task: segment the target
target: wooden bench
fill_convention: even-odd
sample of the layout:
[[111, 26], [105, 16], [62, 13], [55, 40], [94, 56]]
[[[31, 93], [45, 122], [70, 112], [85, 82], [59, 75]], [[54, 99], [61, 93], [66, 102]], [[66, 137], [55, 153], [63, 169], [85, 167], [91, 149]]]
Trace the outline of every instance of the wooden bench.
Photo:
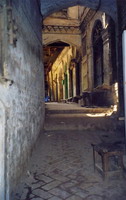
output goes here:
[[[123, 172], [124, 167], [123, 160], [124, 151], [121, 145], [112, 144], [105, 143], [101, 143], [99, 144], [92, 144], [93, 149], [93, 153], [94, 171], [96, 170], [96, 169], [101, 172], [104, 178], [104, 180], [107, 176], [109, 172]], [[98, 155], [101, 157], [99, 164], [98, 162]], [[112, 163], [110, 163], [111, 161], [112, 158], [114, 162]], [[112, 164], [114, 164], [113, 167], [112, 169]]]

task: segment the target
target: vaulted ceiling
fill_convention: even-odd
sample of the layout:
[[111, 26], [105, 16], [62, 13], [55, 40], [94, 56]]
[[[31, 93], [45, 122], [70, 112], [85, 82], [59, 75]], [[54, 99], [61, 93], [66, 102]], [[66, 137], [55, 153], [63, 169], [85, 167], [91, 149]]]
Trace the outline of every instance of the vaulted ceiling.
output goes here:
[[92, 9], [99, 10], [104, 12], [112, 17], [115, 22], [116, 20], [117, 8], [116, 3], [117, 5], [116, 0], [40, 0], [41, 2], [41, 12], [44, 18], [55, 12], [60, 10], [66, 8], [77, 5], [79, 5], [91, 8]]

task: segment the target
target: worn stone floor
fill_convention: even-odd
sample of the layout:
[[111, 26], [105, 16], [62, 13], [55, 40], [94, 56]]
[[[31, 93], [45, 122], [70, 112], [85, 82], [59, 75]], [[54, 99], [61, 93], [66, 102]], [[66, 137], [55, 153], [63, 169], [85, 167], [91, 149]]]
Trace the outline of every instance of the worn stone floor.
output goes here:
[[91, 143], [98, 143], [104, 140], [107, 140], [110, 136], [111, 140], [115, 138], [115, 133], [118, 138], [118, 133], [107, 132], [101, 131], [80, 131], [74, 130], [76, 131], [46, 131], [40, 135], [34, 151], [26, 173], [19, 186], [14, 200], [42, 200], [46, 199], [53, 200], [111, 200], [126, 200], [126, 177], [125, 173], [121, 174], [117, 174], [109, 176], [105, 181], [99, 172], [94, 173], [93, 166], [93, 160]]

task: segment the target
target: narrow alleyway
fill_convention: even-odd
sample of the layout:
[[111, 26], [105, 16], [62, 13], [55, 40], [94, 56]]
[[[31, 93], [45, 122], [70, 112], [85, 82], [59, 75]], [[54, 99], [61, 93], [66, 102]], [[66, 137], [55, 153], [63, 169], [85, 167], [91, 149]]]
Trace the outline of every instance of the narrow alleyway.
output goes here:
[[[90, 129], [80, 130], [56, 130], [53, 125], [51, 130], [45, 130], [40, 136], [38, 140], [30, 162], [27, 171], [20, 184], [16, 193], [15, 200], [42, 200], [46, 199], [55, 200], [61, 200], [65, 199], [70, 200], [125, 200], [126, 198], [126, 177], [125, 173], [121, 174], [116, 174], [113, 176], [109, 176], [105, 181], [99, 172], [94, 172], [93, 166], [92, 143], [97, 143], [110, 141], [114, 141], [123, 142], [124, 138], [120, 134], [120, 132], [116, 131], [109, 131]], [[67, 103], [63, 109], [62, 104], [55, 104], [47, 104], [46, 107], [47, 111], [51, 113], [56, 112], [56, 106], [57, 108], [57, 116], [59, 110], [66, 111], [66, 115], [68, 115], [67, 110], [73, 110], [77, 112], [77, 107], [74, 107], [74, 105], [67, 105]], [[46, 120], [48, 119], [49, 113], [47, 114]], [[83, 108], [82, 109], [78, 108], [82, 112]], [[82, 113], [79, 114], [82, 118]], [[64, 125], [62, 121], [61, 126]], [[60, 114], [60, 116], [64, 114]], [[68, 120], [66, 117], [66, 121]]]

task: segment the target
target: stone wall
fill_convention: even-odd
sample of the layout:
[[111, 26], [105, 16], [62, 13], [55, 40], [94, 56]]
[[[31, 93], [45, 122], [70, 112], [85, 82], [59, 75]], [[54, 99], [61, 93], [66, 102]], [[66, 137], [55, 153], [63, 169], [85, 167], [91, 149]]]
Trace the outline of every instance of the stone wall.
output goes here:
[[[81, 24], [82, 36], [82, 45], [81, 49], [82, 53], [81, 72], [81, 78], [80, 76], [81, 82], [81, 92], [83, 95], [83, 92], [88, 91], [92, 92], [92, 103], [93, 105], [102, 106], [109, 106], [115, 104], [114, 98], [116, 98], [115, 93], [112, 89], [114, 85], [117, 80], [115, 82], [114, 72], [118, 71], [117, 70], [115, 65], [116, 57], [111, 44], [115, 45], [114, 36], [113, 38], [112, 31], [114, 32], [114, 26], [111, 26], [111, 22], [112, 20], [109, 16], [104, 13], [99, 11], [97, 12], [93, 10], [85, 8], [87, 15], [83, 16], [84, 14], [83, 12], [82, 18], [83, 20]], [[94, 81], [94, 73], [95, 75], [94, 66], [95, 66], [94, 61], [94, 55], [93, 50], [94, 52], [93, 39], [93, 31], [95, 26], [98, 21], [100, 21], [102, 25], [102, 32], [101, 36], [103, 41], [103, 82], [96, 87]], [[107, 85], [107, 91], [105, 88]], [[97, 87], [98, 91], [95, 91]], [[99, 101], [97, 100], [99, 97]]]
[[123, 85], [123, 66], [122, 59], [123, 61], [122, 54], [122, 34], [124, 29], [125, 31], [126, 27], [126, 4], [124, 0], [117, 0], [118, 12], [118, 41], [117, 46], [118, 50], [117, 48], [118, 54], [118, 72], [119, 88], [119, 112], [120, 116], [124, 116], [124, 102]]
[[41, 16], [38, 1], [34, 0], [33, 1], [29, 0], [25, 1], [26, 0], [12, 0], [12, 4], [10, 4], [6, 9], [6, 5], [4, 5], [5, 9], [4, 13], [5, 15], [4, 21], [6, 26], [4, 43], [4, 47], [3, 51], [5, 56], [3, 62], [3, 74], [1, 74], [0, 83], [0, 101], [5, 103], [4, 104], [5, 109], [4, 112], [6, 114], [5, 119], [6, 126], [5, 129], [4, 139], [6, 139], [5, 146], [6, 150], [5, 159], [6, 170], [5, 174], [6, 178], [5, 186], [6, 190], [6, 199], [8, 200], [13, 199], [13, 193], [18, 182], [21, 177], [31, 155], [31, 151], [35, 144], [36, 140], [42, 129], [44, 120], [44, 77], [43, 79], [44, 71], [42, 61], [41, 24]]
[[121, 30], [122, 30], [126, 29], [126, 2], [125, 4], [124, 0], [120, 0], [116, 1], [118, 2], [118, 9], [119, 23]]
[[[93, 29], [97, 21], [100, 21], [102, 24], [104, 32], [104, 36], [102, 32], [103, 46], [103, 65], [104, 77], [104, 81], [103, 83], [107, 85], [110, 85], [111, 81], [112, 71], [111, 54], [112, 51], [109, 46], [110, 46], [110, 41], [108, 29], [107, 27], [109, 26], [109, 17], [103, 13], [101, 12], [97, 12], [90, 10], [89, 12], [92, 17], [90, 18], [89, 13], [84, 19], [84, 20], [81, 25], [82, 33], [82, 56], [83, 54], [82, 63], [82, 68], [87, 68], [84, 74], [82, 82], [83, 83], [82, 92], [86, 89], [91, 90], [94, 88], [94, 72], [93, 67], [94, 69], [93, 56], [93, 46], [92, 39]], [[84, 50], [83, 46], [85, 45], [86, 46], [85, 51], [85, 55], [83, 55]], [[85, 27], [83, 25], [84, 23]]]

